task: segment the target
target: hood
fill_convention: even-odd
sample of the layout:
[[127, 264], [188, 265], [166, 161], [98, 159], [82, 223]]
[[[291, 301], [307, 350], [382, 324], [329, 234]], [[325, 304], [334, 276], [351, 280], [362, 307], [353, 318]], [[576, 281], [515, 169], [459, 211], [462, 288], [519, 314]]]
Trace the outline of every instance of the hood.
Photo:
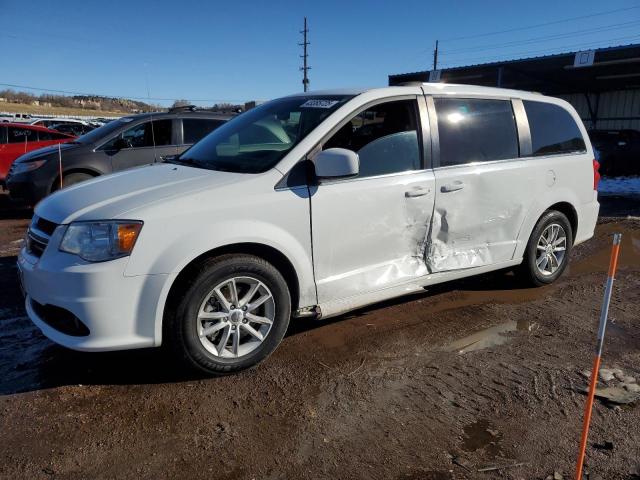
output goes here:
[[211, 189], [243, 180], [247, 175], [235, 173], [214, 171], [172, 164], [153, 164], [146, 166], [99, 177], [61, 190], [46, 198], [37, 205], [34, 213], [38, 216], [58, 224], [65, 224], [75, 221], [114, 219], [127, 212], [171, 197], [180, 196], [205, 189]]
[[[54, 155], [57, 157], [58, 153], [58, 144], [50, 146], [30, 151], [22, 155], [15, 160], [15, 163], [23, 163], [30, 162], [37, 158], [45, 156]], [[73, 143], [72, 144], [66, 143], [60, 143], [60, 151], [65, 152], [75, 149], [82, 146], [81, 144]]]

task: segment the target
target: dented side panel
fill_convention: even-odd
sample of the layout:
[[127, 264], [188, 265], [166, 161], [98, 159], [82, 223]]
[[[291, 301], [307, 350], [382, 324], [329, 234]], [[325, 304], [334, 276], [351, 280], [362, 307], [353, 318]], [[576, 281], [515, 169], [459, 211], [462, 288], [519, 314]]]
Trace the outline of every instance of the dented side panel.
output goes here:
[[522, 223], [536, 195], [545, 192], [545, 176], [533, 162], [514, 160], [474, 165], [436, 169], [436, 198], [431, 236], [427, 248], [427, 263], [432, 272], [471, 268], [512, 260]]
[[432, 171], [422, 171], [372, 178], [365, 178], [320, 185], [311, 197], [315, 276], [320, 303], [387, 288], [429, 274], [424, 260], [434, 204], [434, 176]]

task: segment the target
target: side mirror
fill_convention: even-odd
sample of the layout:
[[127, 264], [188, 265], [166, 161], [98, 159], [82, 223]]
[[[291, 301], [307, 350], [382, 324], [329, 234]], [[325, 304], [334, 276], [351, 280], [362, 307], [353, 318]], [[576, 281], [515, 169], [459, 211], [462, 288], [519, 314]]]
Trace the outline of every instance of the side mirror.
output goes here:
[[131, 148], [132, 144], [131, 143], [128, 139], [120, 138], [119, 138], [114, 142], [113, 147], [114, 150], [119, 150], [127, 148]]
[[347, 149], [339, 148], [331, 148], [320, 152], [315, 156], [313, 161], [317, 178], [336, 178], [356, 176], [359, 172], [359, 157], [357, 153]]

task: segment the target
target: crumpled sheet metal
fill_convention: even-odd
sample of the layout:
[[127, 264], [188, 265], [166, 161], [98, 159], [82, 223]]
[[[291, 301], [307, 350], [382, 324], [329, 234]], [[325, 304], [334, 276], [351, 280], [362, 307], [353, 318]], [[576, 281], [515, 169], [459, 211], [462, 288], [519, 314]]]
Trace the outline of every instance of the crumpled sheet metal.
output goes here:
[[443, 209], [435, 209], [432, 221], [431, 232], [426, 241], [425, 256], [425, 261], [431, 272], [436, 272], [484, 266], [496, 262], [508, 261], [512, 258], [517, 234], [523, 219], [524, 211], [523, 205], [519, 204], [506, 209], [493, 213], [486, 219], [483, 210], [487, 206], [467, 206], [468, 209], [477, 209], [479, 221], [468, 221], [468, 212], [457, 212], [451, 213]]

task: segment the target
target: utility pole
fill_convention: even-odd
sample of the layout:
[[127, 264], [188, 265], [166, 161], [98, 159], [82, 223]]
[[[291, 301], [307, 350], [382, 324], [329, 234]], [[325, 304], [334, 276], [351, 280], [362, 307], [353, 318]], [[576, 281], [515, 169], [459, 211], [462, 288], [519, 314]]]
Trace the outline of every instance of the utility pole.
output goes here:
[[438, 54], [438, 40], [436, 40], [434, 52], [433, 63], [433, 69], [434, 71], [437, 70]]
[[307, 17], [304, 17], [304, 30], [299, 32], [303, 34], [303, 43], [299, 43], [298, 45], [303, 47], [303, 55], [299, 56], [303, 59], [303, 67], [300, 67], [300, 70], [303, 71], [303, 79], [302, 81], [304, 89], [304, 93], [308, 91], [309, 80], [308, 77], [308, 70], [312, 69], [308, 65], [308, 57], [307, 46], [311, 44], [307, 40], [307, 35], [309, 31], [307, 25]]

